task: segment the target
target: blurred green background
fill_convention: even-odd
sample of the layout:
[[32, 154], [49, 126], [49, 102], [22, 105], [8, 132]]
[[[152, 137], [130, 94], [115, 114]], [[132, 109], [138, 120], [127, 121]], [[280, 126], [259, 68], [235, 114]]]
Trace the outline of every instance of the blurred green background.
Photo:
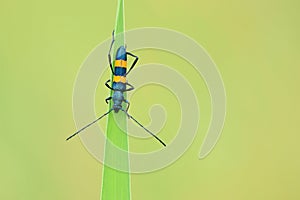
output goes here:
[[[165, 0], [139, 1], [125, 1], [126, 29], [150, 26], [169, 28], [182, 32], [192, 37], [206, 49], [217, 64], [225, 84], [227, 95], [227, 115], [223, 132], [218, 144], [210, 155], [203, 160], [198, 160], [198, 155], [210, 117], [208, 95], [204, 84], [191, 74], [190, 81], [199, 82], [195, 87], [199, 92], [198, 96], [202, 111], [202, 121], [198, 135], [191, 147], [176, 163], [162, 170], [147, 174], [132, 175], [131, 182], [132, 200], [169, 199], [177, 200], [186, 199], [194, 200], [205, 199], [300, 199], [299, 118], [299, 83], [299, 47], [300, 43], [299, 16], [300, 2], [295, 0], [233, 1], [175, 1]], [[0, 110], [1, 137], [0, 144], [1, 171], [0, 184], [0, 199], [52, 199], [99, 199], [101, 186], [102, 166], [85, 149], [78, 138], [66, 143], [65, 138], [76, 129], [72, 114], [72, 93], [74, 81], [81, 64], [92, 49], [102, 41], [110, 37], [115, 21], [117, 1], [30, 1], [2, 1], [0, 11], [1, 30], [0, 45], [1, 87]], [[142, 62], [159, 62], [176, 65], [172, 56], [144, 51], [139, 53]], [[97, 114], [107, 108], [99, 108], [104, 105], [103, 97], [108, 96], [109, 90], [99, 85], [99, 90], [104, 92], [98, 97]], [[132, 112], [142, 109], [147, 103], [139, 103], [142, 97], [137, 94], [132, 96]], [[147, 122], [146, 109], [140, 114], [136, 114], [143, 122]], [[166, 130], [172, 130], [172, 119], [167, 119]], [[131, 149], [141, 149], [136, 140], [132, 142]], [[153, 95], [161, 91], [149, 88]], [[147, 143], [151, 144], [156, 142], [150, 139]], [[106, 59], [108, 55], [99, 55]]]

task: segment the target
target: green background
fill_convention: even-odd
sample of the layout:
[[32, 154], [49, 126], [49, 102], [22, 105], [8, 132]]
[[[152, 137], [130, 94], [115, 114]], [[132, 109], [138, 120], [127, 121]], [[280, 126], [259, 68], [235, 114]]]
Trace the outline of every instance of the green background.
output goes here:
[[[223, 78], [227, 94], [227, 115], [223, 132], [218, 144], [210, 155], [203, 160], [198, 160], [198, 153], [207, 129], [210, 116], [208, 94], [202, 79], [182, 70], [200, 93], [197, 94], [201, 107], [201, 124], [197, 137], [189, 150], [174, 164], [162, 170], [152, 173], [131, 176], [132, 200], [167, 199], [300, 199], [299, 118], [299, 72], [299, 47], [300, 43], [299, 16], [300, 2], [295, 0], [251, 1], [167, 1], [125, 1], [126, 29], [151, 26], [173, 29], [186, 34], [193, 38], [207, 50], [217, 65]], [[78, 138], [66, 143], [64, 139], [76, 129], [72, 113], [72, 93], [74, 81], [81, 64], [93, 48], [102, 41], [110, 37], [115, 21], [117, 1], [54, 1], [2, 1], [0, 11], [1, 32], [0, 43], [1, 88], [0, 109], [1, 138], [0, 143], [1, 172], [0, 183], [0, 199], [74, 199], [99, 199], [101, 186], [102, 166], [85, 149]], [[147, 89], [154, 98], [144, 102], [140, 101], [147, 92], [137, 93], [132, 96], [132, 112], [146, 124], [150, 119], [145, 116], [152, 100], [156, 103], [155, 94], [161, 93], [164, 101], [171, 94], [163, 93], [159, 88], [151, 87]], [[174, 56], [161, 52], [142, 51], [137, 53], [141, 59], [140, 64], [151, 62], [159, 62], [180, 68], [180, 59], [177, 63]], [[99, 85], [96, 97], [97, 101], [97, 114], [107, 109], [103, 99], [110, 93], [103, 85]], [[130, 148], [134, 150], [150, 149], [157, 146], [156, 141], [131, 139]], [[176, 111], [174, 115], [167, 109], [170, 116], [163, 131], [167, 132], [173, 130], [172, 123], [181, 114]], [[171, 137], [164, 133], [162, 137], [170, 141]], [[109, 70], [103, 80], [109, 78]], [[106, 55], [98, 55], [107, 60]]]

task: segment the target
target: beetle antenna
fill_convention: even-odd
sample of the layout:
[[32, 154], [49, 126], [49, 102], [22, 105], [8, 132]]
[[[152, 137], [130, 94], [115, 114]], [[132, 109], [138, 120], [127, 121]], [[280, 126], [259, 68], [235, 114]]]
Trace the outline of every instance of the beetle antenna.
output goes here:
[[114, 109], [112, 107], [108, 112], [97, 118], [97, 119], [90, 123], [85, 126], [70, 136], [65, 140], [67, 140], [71, 139], [73, 137], [78, 134], [82, 131], [95, 123], [101, 119], [108, 114]]
[[147, 129], [140, 123], [132, 116], [127, 113], [129, 112], [126, 112], [126, 111], [122, 109], [123, 112], [130, 118], [134, 121], [146, 131], [155, 138], [164, 146], [166, 146], [166, 145], [163, 141], [150, 131]]

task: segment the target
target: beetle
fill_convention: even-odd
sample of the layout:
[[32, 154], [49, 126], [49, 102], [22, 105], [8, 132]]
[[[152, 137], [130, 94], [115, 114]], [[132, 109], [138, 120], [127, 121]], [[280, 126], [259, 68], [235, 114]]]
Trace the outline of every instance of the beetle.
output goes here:
[[[164, 147], [166, 144], [152, 132], [146, 128], [132, 116], [128, 112], [129, 107], [130, 103], [124, 96], [124, 92], [131, 91], [135, 88], [129, 83], [128, 84], [126, 77], [129, 73], [135, 66], [139, 58], [135, 55], [131, 53], [126, 51], [126, 47], [122, 45], [117, 49], [116, 54], [114, 61], [116, 66], [113, 68], [111, 56], [111, 52], [113, 45], [115, 41], [114, 36], [114, 30], [112, 36], [112, 40], [109, 51], [108, 55], [108, 59], [111, 71], [113, 75], [112, 82], [112, 86], [109, 85], [110, 79], [105, 82], [106, 87], [113, 91], [112, 95], [104, 100], [107, 104], [111, 99], [113, 102], [113, 106], [109, 110], [109, 111], [102, 115], [92, 122], [88, 124], [67, 138], [66, 140], [70, 139], [82, 131], [95, 123], [113, 111], [117, 114], [120, 110], [125, 113], [129, 119], [131, 119], [135, 122], [147, 132], [160, 142]], [[127, 56], [133, 56], [134, 60], [127, 72]], [[122, 107], [122, 102], [124, 102], [128, 105], [125, 111]], [[129, 88], [126, 87], [129, 86]]]

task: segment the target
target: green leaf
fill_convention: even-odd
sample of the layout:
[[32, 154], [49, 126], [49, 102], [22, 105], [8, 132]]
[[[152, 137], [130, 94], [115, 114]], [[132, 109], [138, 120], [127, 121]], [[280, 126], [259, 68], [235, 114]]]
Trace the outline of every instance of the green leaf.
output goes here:
[[[105, 157], [103, 171], [103, 175], [101, 197], [102, 200], [130, 200], [130, 174], [127, 172], [122, 172], [111, 168], [105, 165], [109, 159], [110, 164], [117, 166], [121, 164], [125, 171], [129, 171], [129, 167], [128, 154], [122, 154], [121, 158], [119, 153], [117, 156], [111, 145], [105, 144]], [[115, 113], [113, 111], [108, 115], [108, 120], [106, 132], [108, 140], [118, 147], [128, 152], [127, 120], [127, 116], [122, 112]], [[122, 45], [124, 45], [124, 0], [118, 0], [118, 6], [115, 29], [115, 41], [113, 49], [113, 59], [117, 49]], [[110, 108], [113, 106], [113, 102], [110, 100]], [[122, 106], [125, 108], [125, 105]], [[113, 66], [114, 68], [114, 61]]]

